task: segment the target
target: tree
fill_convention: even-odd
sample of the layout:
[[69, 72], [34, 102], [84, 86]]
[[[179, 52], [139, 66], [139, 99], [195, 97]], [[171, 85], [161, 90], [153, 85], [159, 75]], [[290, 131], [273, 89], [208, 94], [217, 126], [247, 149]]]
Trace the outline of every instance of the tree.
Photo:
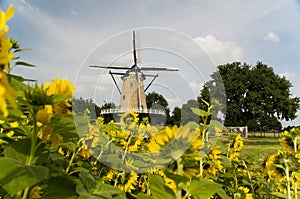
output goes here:
[[167, 101], [162, 95], [155, 92], [151, 92], [151, 93], [146, 94], [146, 100], [147, 108], [150, 108], [154, 106], [154, 105], [158, 105], [165, 109], [169, 108], [168, 107], [168, 103]]
[[200, 117], [197, 115], [193, 113], [192, 108], [199, 108], [199, 102], [198, 104], [197, 100], [190, 99], [187, 103], [182, 105], [181, 114], [181, 121], [183, 125], [193, 121], [197, 123], [201, 122], [200, 121]]
[[[296, 118], [296, 113], [299, 108], [299, 97], [292, 97], [290, 91], [292, 84], [284, 77], [275, 74], [273, 68], [261, 62], [257, 62], [255, 66], [253, 67], [245, 63], [235, 62], [230, 64], [220, 65], [216, 68], [219, 70], [211, 75], [212, 79], [205, 83], [206, 88], [211, 92], [215, 93], [221, 101], [222, 104], [227, 104], [226, 109], [221, 110], [226, 114], [225, 123], [226, 126], [240, 126], [249, 125], [249, 130], [258, 129], [262, 129], [269, 130], [281, 128], [281, 124], [278, 120], [292, 120]], [[220, 86], [220, 77], [221, 77], [225, 88], [225, 92], [222, 92], [222, 86]]]
[[204, 85], [201, 91], [200, 90], [200, 94], [197, 98], [198, 104], [199, 102], [199, 108], [202, 110], [206, 110], [207, 108], [207, 104], [206, 106], [205, 102], [210, 102], [211, 97], [210, 96], [210, 92], [208, 87], [206, 86], [208, 85]]
[[82, 115], [87, 111], [92, 113], [91, 116], [93, 118], [95, 118], [100, 115], [100, 107], [99, 107], [94, 103], [92, 99], [84, 99], [81, 97], [79, 98], [73, 98], [72, 101], [72, 109], [76, 114], [81, 115]]
[[[100, 107], [100, 111], [107, 109], [116, 108], [116, 105], [112, 102], [104, 102], [104, 104]], [[105, 123], [107, 123], [113, 120], [115, 120], [114, 115], [112, 114], [105, 114], [104, 116], [103, 114], [104, 122]]]
[[173, 126], [175, 125], [180, 126], [181, 124], [181, 108], [177, 107], [176, 106], [172, 112], [172, 114], [166, 122], [168, 125]]
[[168, 117], [169, 117], [170, 110], [168, 106], [168, 102], [167, 101], [162, 95], [155, 92], [151, 92], [151, 93], [146, 94], [146, 100], [147, 108], [154, 108], [158, 109], [165, 110]]
[[[167, 101], [162, 95], [155, 92], [151, 92], [151, 93], [146, 94], [146, 102], [148, 110], [150, 108], [159, 109], [165, 111], [166, 115], [166, 117], [161, 117], [157, 116], [156, 119], [156, 120], [165, 120], [167, 125], [169, 124], [170, 118], [170, 110], [168, 106], [168, 102]], [[157, 122], [159, 121], [155, 121]]]

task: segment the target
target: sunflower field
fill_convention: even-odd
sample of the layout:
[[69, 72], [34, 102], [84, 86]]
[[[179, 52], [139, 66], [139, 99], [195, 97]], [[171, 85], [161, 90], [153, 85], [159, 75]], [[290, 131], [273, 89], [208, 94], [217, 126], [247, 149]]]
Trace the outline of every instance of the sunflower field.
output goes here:
[[232, 198], [237, 199], [268, 198], [300, 198], [299, 190], [300, 186], [300, 154], [299, 150], [300, 138], [300, 129], [294, 129], [284, 132], [280, 140], [282, 147], [277, 153], [265, 158], [264, 164], [254, 167], [250, 163], [241, 159], [240, 153], [243, 148], [243, 137], [239, 134], [232, 134], [224, 141], [222, 133], [226, 128], [216, 120], [209, 120], [213, 106], [207, 103], [207, 110], [192, 109], [193, 113], [201, 117], [204, 122], [198, 123], [189, 123], [181, 127], [173, 126], [154, 126], [146, 119], [142, 119], [136, 114], [130, 111], [121, 116], [120, 123], [110, 122], [105, 124], [103, 118], [91, 119], [89, 109], [83, 115], [72, 111], [72, 95], [74, 91], [74, 85], [68, 80], [57, 78], [43, 84], [28, 84], [28, 80], [20, 76], [13, 75], [11, 70], [15, 67], [33, 67], [33, 65], [20, 60], [19, 53], [27, 49], [21, 48], [16, 40], [7, 38], [9, 28], [6, 23], [14, 15], [14, 9], [11, 5], [6, 11], [0, 11], [0, 198], [33, 199], [41, 198], [50, 199], [69, 198], [90, 199], [132, 198], [145, 199], [158, 199], [162, 198], [187, 199]]

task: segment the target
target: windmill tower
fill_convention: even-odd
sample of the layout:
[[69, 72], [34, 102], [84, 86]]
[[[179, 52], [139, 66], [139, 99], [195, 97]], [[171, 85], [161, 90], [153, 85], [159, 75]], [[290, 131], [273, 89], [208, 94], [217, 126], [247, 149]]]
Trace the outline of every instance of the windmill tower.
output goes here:
[[[161, 115], [165, 115], [165, 111], [156, 109], [151, 109], [147, 107], [145, 93], [158, 76], [158, 74], [154, 75], [150, 74], [144, 74], [145, 71], [178, 71], [178, 68], [153, 67], [139, 67], [137, 61], [137, 54], [135, 38], [135, 31], [133, 31], [133, 59], [134, 63], [131, 67], [109, 66], [103, 66], [93, 65], [89, 67], [109, 69], [109, 73], [111, 76], [117, 89], [120, 94], [120, 103], [118, 108], [112, 109], [102, 110], [100, 114], [118, 114], [123, 113], [129, 110], [131, 110], [137, 113], [156, 114]], [[123, 82], [122, 91], [116, 82], [115, 75], [120, 75]], [[144, 81], [147, 77], [152, 77], [151, 81], [145, 89], [144, 85]], [[119, 70], [121, 72], [115, 72]]]

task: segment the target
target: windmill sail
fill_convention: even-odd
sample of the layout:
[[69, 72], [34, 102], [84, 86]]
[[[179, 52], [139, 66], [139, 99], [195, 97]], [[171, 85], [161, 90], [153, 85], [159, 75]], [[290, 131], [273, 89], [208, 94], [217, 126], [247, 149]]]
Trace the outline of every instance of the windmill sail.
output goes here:
[[[154, 74], [144, 74], [143, 71], [178, 71], [178, 68], [156, 67], [139, 67], [138, 65], [140, 58], [138, 51], [140, 50], [136, 48], [136, 35], [134, 30], [132, 34], [133, 38], [133, 64], [131, 67], [125, 66], [110, 66], [92, 65], [89, 67], [95, 68], [99, 68], [110, 69], [109, 72], [120, 94], [120, 102], [119, 109], [114, 112], [124, 112], [127, 110], [133, 110], [136, 112], [143, 112], [165, 114], [165, 112], [160, 110], [152, 110], [147, 108], [146, 102], [145, 91], [151, 86], [154, 81], [158, 76], [158, 74], [152, 75]], [[118, 86], [114, 75], [120, 75], [123, 81], [122, 90]], [[145, 89], [144, 87], [144, 81], [147, 77], [152, 77], [151, 81]], [[121, 72], [116, 72], [116, 70], [124, 70]], [[106, 112], [111, 113], [111, 110]]]

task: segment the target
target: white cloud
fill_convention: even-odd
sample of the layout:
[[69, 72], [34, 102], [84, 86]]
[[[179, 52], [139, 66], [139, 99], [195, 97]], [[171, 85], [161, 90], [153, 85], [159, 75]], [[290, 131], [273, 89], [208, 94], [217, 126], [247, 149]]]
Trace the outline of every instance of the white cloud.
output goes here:
[[223, 64], [229, 62], [237, 61], [241, 61], [244, 57], [244, 53], [243, 49], [233, 42], [231, 41], [220, 41], [216, 39], [213, 35], [208, 35], [204, 37], [199, 37], [195, 38], [195, 41], [203, 48], [204, 48], [213, 61], [217, 64]]
[[202, 90], [203, 84], [199, 83], [197, 83], [194, 81], [193, 80], [190, 84], [190, 87], [193, 92], [195, 95], [199, 95], [201, 88]]
[[180, 107], [182, 103], [182, 101], [178, 98], [168, 98], [166, 99], [168, 103], [172, 110], [175, 106], [176, 106]]
[[276, 34], [273, 32], [269, 32], [265, 37], [264, 39], [267, 40], [271, 41], [275, 43], [281, 42], [280, 41], [280, 37]]
[[283, 77], [287, 77], [285, 78], [290, 79], [296, 76], [296, 74], [295, 73], [291, 73], [291, 72], [286, 71], [284, 72], [279, 74], [279, 76]]

